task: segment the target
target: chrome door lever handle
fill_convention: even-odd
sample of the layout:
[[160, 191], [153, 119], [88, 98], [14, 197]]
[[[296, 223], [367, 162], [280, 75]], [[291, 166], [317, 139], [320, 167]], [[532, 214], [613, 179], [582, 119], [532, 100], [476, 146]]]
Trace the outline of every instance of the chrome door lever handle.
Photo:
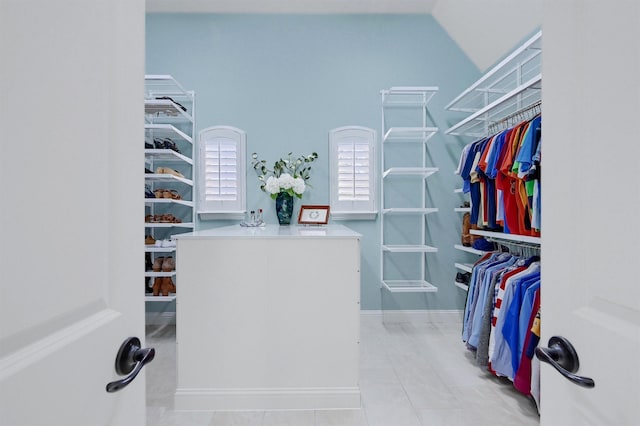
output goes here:
[[580, 386], [587, 388], [593, 388], [595, 385], [594, 379], [587, 377], [579, 376], [575, 374], [579, 368], [579, 359], [574, 347], [566, 338], [559, 336], [552, 336], [548, 343], [549, 348], [536, 348], [535, 353], [539, 360], [550, 364], [561, 374], [570, 381]]
[[119, 375], [128, 375], [122, 379], [108, 383], [105, 390], [110, 393], [117, 392], [130, 384], [135, 378], [145, 365], [152, 361], [155, 356], [155, 348], [140, 348], [141, 342], [137, 337], [130, 337], [124, 341], [120, 348], [116, 357], [115, 367], [116, 371]]

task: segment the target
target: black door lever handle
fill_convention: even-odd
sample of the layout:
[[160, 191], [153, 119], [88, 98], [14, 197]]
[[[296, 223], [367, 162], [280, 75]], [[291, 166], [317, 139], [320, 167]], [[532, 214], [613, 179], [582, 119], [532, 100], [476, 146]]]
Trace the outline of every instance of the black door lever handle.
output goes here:
[[137, 337], [130, 337], [124, 341], [120, 348], [116, 357], [115, 367], [116, 371], [119, 375], [128, 375], [122, 379], [108, 383], [105, 390], [110, 393], [117, 392], [130, 384], [135, 378], [145, 365], [153, 360], [155, 356], [155, 348], [140, 348], [141, 342]]
[[580, 386], [587, 388], [592, 388], [596, 385], [592, 378], [575, 375], [579, 368], [579, 359], [574, 347], [566, 338], [558, 336], [552, 336], [548, 342], [549, 348], [544, 348], [538, 347], [535, 351], [536, 355], [540, 361], [551, 364], [557, 371], [570, 381]]

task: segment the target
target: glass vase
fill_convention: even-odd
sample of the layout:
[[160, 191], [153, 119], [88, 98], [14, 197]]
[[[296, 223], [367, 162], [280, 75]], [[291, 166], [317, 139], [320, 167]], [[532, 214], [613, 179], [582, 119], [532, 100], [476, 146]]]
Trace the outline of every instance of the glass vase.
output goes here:
[[288, 225], [290, 224], [293, 213], [294, 197], [286, 192], [281, 192], [277, 194], [275, 202], [276, 210], [278, 221], [280, 225]]

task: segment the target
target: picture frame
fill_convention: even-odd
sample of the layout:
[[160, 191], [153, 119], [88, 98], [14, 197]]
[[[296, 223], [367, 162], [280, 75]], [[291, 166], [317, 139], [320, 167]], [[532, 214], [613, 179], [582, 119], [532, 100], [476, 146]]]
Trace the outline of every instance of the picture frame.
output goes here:
[[328, 223], [330, 210], [330, 205], [302, 205], [299, 212], [298, 220], [298, 224], [307, 225], [324, 225]]

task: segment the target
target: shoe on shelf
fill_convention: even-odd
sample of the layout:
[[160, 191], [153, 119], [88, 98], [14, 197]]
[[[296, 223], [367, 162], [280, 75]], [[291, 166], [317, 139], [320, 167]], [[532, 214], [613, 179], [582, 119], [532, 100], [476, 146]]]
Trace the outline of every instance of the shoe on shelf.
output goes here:
[[165, 189], [162, 194], [164, 199], [165, 198], [177, 200], [181, 200], [182, 198], [178, 193], [177, 191], [172, 189], [172, 190]]
[[163, 198], [164, 189], [155, 189], [154, 192], [155, 198]]
[[150, 186], [145, 185], [145, 198], [157, 198], [157, 195], [153, 192], [151, 190], [149, 187]]
[[182, 178], [184, 178], [184, 175], [183, 175], [179, 172], [173, 169], [166, 167], [158, 167], [156, 171], [156, 173], [161, 174], [169, 174]]
[[153, 171], [145, 167], [145, 174], [153, 174]]
[[162, 256], [158, 256], [160, 257], [156, 257], [152, 266], [152, 270], [155, 272], [160, 272], [162, 268], [164, 261], [164, 257]]
[[188, 109], [170, 97], [166, 96], [159, 96], [161, 97], [156, 97], [156, 99], [161, 100], [169, 100], [179, 107], [181, 109], [186, 112], [187, 110]]
[[169, 296], [170, 293], [176, 293], [176, 287], [171, 277], [164, 277], [162, 282], [160, 286], [160, 293], [164, 296]]
[[165, 149], [164, 143], [162, 140], [158, 139], [154, 139], [153, 143], [155, 149]]
[[156, 240], [151, 235], [147, 235], [145, 239], [145, 245], [154, 245], [156, 244]]
[[177, 146], [173, 140], [169, 138], [166, 138], [163, 140], [164, 144], [164, 148], [172, 150], [178, 153], [181, 153]]
[[166, 277], [155, 277], [154, 280], [152, 288], [152, 292], [153, 296], [157, 296], [160, 295], [161, 291], [165, 278]]
[[174, 270], [175, 270], [175, 261], [173, 257], [169, 256], [164, 258], [162, 265], [162, 271], [165, 272], [170, 272]]
[[145, 141], [145, 149], [153, 149], [154, 147], [154, 145], [150, 143]]
[[176, 247], [176, 243], [175, 240], [171, 239], [167, 239], [165, 240], [161, 240], [161, 247], [163, 248], [167, 248]]

